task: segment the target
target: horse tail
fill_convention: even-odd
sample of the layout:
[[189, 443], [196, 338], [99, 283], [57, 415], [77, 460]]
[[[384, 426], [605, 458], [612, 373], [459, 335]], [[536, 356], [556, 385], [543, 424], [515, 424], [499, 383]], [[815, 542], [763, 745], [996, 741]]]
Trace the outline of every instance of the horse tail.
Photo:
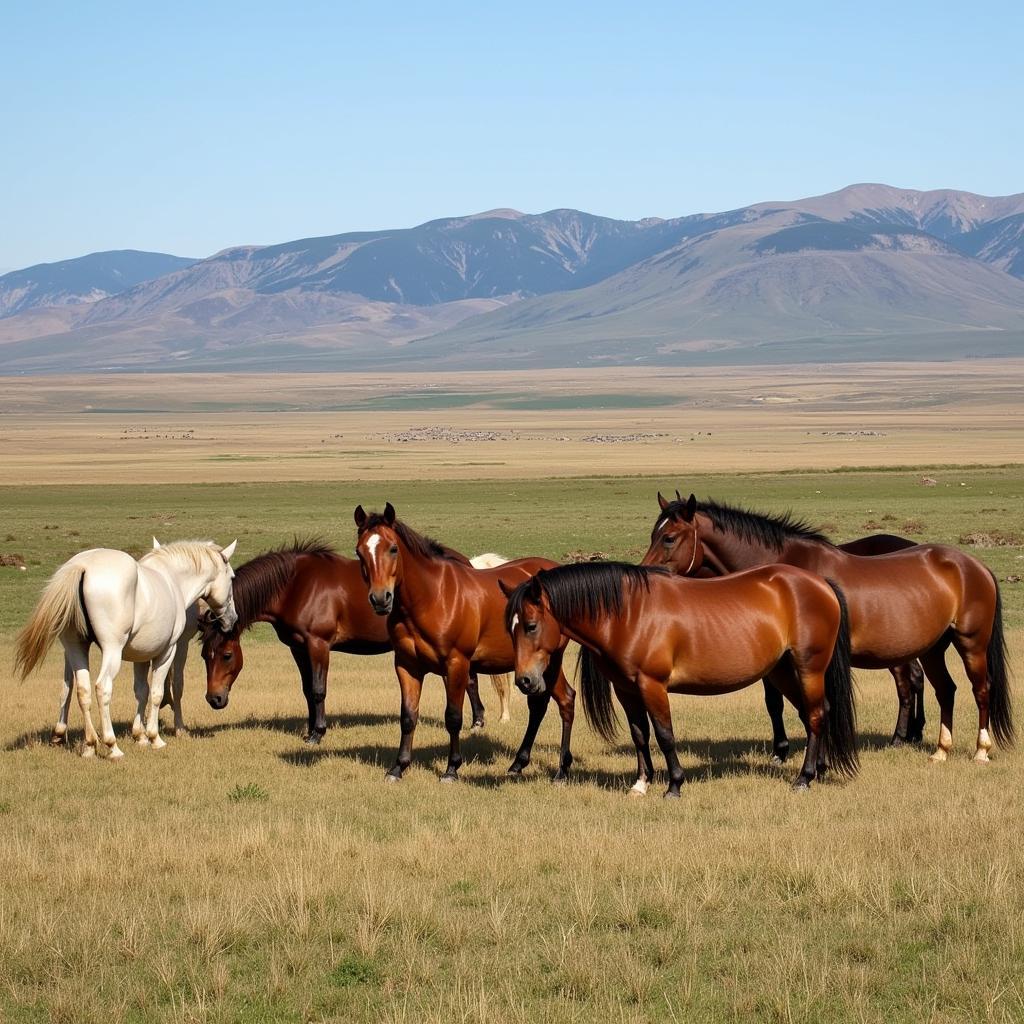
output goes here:
[[579, 677], [585, 714], [590, 726], [606, 741], [612, 742], [617, 734], [618, 722], [611, 696], [611, 682], [598, 667], [596, 657], [588, 648], [581, 646], [578, 663]]
[[992, 632], [987, 651], [987, 670], [989, 690], [989, 711], [992, 730], [1000, 746], [1004, 748], [1012, 747], [1016, 740], [1009, 683], [1009, 668], [1003, 626], [1001, 591], [996, 577], [991, 574], [996, 590], [996, 599]]
[[851, 664], [851, 647], [849, 617], [847, 604], [843, 590], [830, 578], [828, 583], [838, 599], [840, 607], [840, 623], [833, 654], [825, 672], [825, 693], [828, 706], [828, 712], [824, 737], [826, 759], [830, 767], [843, 775], [854, 776], [859, 768], [856, 731], [856, 715]]
[[81, 597], [81, 585], [86, 568], [81, 564], [67, 563], [55, 571], [47, 584], [31, 618], [17, 638], [15, 652], [15, 670], [21, 679], [25, 679], [38, 665], [55, 639], [68, 630], [83, 638], [89, 635], [87, 618]]
[[509, 710], [509, 701], [511, 682], [511, 674], [507, 673], [491, 674], [491, 682], [500, 704], [500, 721], [508, 721], [510, 717]]

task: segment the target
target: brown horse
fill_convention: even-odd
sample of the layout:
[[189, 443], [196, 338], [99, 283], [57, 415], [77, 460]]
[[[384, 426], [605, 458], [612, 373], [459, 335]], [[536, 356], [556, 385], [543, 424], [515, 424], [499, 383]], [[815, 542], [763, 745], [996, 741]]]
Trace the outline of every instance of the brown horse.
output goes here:
[[888, 554], [867, 557], [844, 552], [817, 531], [790, 516], [766, 516], [712, 501], [698, 502], [692, 493], [687, 501], [666, 502], [659, 494], [661, 508], [643, 564], [669, 566], [687, 574], [706, 561], [720, 573], [738, 572], [752, 566], [781, 562], [798, 566], [837, 582], [850, 604], [852, 665], [867, 668], [891, 668], [919, 658], [936, 693], [941, 713], [939, 740], [931, 760], [945, 761], [951, 748], [955, 685], [945, 664], [945, 650], [952, 644], [963, 661], [980, 713], [975, 761], [986, 762], [991, 745], [989, 725], [1001, 746], [1011, 746], [1014, 736], [999, 587], [991, 571], [978, 560], [954, 547], [924, 543]]
[[773, 565], [717, 579], [686, 579], [662, 570], [610, 562], [565, 566], [542, 572], [515, 588], [507, 587], [506, 627], [514, 641], [516, 684], [528, 692], [541, 689], [550, 660], [570, 638], [581, 645], [581, 689], [587, 718], [603, 738], [612, 739], [616, 725], [610, 694], [612, 686], [626, 714], [637, 753], [638, 777], [632, 791], [644, 795], [654, 775], [649, 750], [649, 718], [667, 764], [670, 782], [665, 797], [678, 797], [683, 774], [676, 752], [668, 694], [674, 692], [706, 695], [733, 692], [766, 677], [799, 709], [808, 734], [805, 760], [793, 788], [805, 790], [827, 765], [847, 775], [857, 770], [853, 696], [848, 653], [848, 624], [842, 593], [833, 583], [791, 566]]
[[[472, 672], [501, 673], [511, 671], [515, 659], [511, 641], [504, 627], [505, 600], [498, 583], [517, 584], [542, 568], [558, 565], [544, 558], [521, 558], [492, 569], [477, 570], [452, 557], [450, 550], [399, 522], [390, 501], [382, 514], [367, 514], [360, 505], [353, 514], [358, 529], [357, 552], [369, 590], [369, 603], [378, 615], [387, 617], [387, 628], [395, 653], [395, 667], [401, 691], [401, 742], [396, 762], [386, 779], [397, 782], [409, 766], [424, 674], [434, 671], [444, 679], [447, 701], [445, 720], [450, 742], [448, 764], [441, 781], [455, 781], [462, 761], [459, 739], [465, 690]], [[533, 741], [551, 697], [555, 698], [562, 720], [561, 752], [555, 781], [565, 781], [572, 761], [570, 745], [575, 696], [562, 671], [563, 649], [552, 653], [543, 691], [528, 694], [529, 721], [523, 741], [508, 772], [518, 776], [529, 762]]]
[[[382, 654], [392, 650], [385, 622], [370, 609], [358, 559], [345, 558], [320, 540], [306, 540], [256, 556], [237, 568], [232, 588], [239, 622], [228, 632], [222, 632], [214, 622], [202, 621], [202, 655], [207, 668], [207, 702], [217, 711], [227, 706], [231, 689], [244, 664], [240, 635], [257, 622], [268, 622], [290, 651], [298, 669], [308, 712], [306, 743], [319, 744], [327, 729], [325, 706], [331, 650], [360, 655]], [[484, 725], [484, 711], [474, 676], [468, 690], [475, 728]], [[493, 680], [502, 704], [502, 720], [508, 720], [508, 688], [506, 679]]]

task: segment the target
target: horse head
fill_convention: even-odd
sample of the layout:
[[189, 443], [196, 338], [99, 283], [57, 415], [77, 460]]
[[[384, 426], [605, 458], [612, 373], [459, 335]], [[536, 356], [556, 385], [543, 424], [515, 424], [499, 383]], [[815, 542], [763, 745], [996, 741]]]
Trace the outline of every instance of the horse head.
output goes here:
[[395, 510], [391, 503], [387, 502], [383, 513], [367, 514], [360, 504], [354, 511], [354, 519], [358, 530], [356, 552], [364, 579], [368, 587], [370, 604], [377, 614], [383, 616], [390, 614], [394, 606], [395, 591], [401, 579], [401, 555]]
[[652, 531], [650, 547], [639, 564], [646, 566], [663, 566], [680, 575], [696, 575], [703, 565], [705, 554], [700, 535], [699, 522], [697, 518], [697, 498], [692, 494], [684, 501], [677, 489], [675, 502], [667, 500], [658, 492], [658, 500], [661, 511]]
[[544, 569], [515, 588], [499, 579], [499, 585], [508, 602], [506, 608], [506, 627], [512, 639], [515, 657], [514, 676], [517, 687], [526, 695], [538, 695], [544, 693], [547, 687], [546, 675], [552, 654], [564, 646], [561, 628], [552, 612], [543, 588], [542, 580]]

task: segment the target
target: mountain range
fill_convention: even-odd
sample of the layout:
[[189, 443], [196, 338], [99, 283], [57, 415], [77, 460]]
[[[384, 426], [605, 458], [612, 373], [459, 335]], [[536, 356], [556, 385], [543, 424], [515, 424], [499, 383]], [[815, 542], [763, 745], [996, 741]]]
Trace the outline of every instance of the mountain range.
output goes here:
[[953, 190], [922, 192], [866, 183], [805, 200], [763, 203], [723, 213], [624, 222], [567, 209], [532, 215], [506, 209], [433, 221], [413, 228], [334, 235], [267, 246], [236, 246], [202, 260], [130, 251], [103, 253], [0, 275], [0, 372], [202, 369], [404, 369], [833, 361], [978, 357], [1024, 354], [1024, 194], [991, 198]]

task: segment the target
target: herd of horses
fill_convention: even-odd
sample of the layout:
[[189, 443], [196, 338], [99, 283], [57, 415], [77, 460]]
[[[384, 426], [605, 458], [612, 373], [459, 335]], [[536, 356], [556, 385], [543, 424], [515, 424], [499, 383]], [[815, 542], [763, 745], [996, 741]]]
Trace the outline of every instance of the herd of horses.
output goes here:
[[999, 587], [992, 572], [976, 558], [953, 547], [878, 534], [839, 546], [792, 515], [763, 514], [677, 492], [674, 501], [661, 497], [647, 552], [639, 565], [605, 561], [562, 565], [544, 557], [471, 559], [404, 524], [389, 502], [379, 514], [355, 508], [356, 558], [345, 558], [321, 541], [300, 542], [259, 555], [234, 570], [229, 563], [234, 547], [191, 541], [158, 546], [138, 560], [106, 548], [80, 553], [56, 571], [16, 646], [16, 666], [23, 677], [39, 664], [51, 643], [59, 638], [65, 650], [65, 682], [53, 742], [65, 742], [71, 693], [76, 692], [86, 721], [83, 755], [96, 752], [88, 652], [94, 642], [102, 654], [97, 684], [104, 741], [111, 757], [121, 757], [108, 712], [112, 685], [122, 660], [134, 662], [138, 710], [131, 732], [138, 743], [161, 747], [158, 718], [169, 677], [176, 729], [181, 729], [181, 678], [188, 641], [199, 629], [207, 675], [207, 702], [222, 709], [243, 666], [241, 635], [257, 622], [269, 622], [296, 662], [308, 711], [306, 743], [319, 743], [328, 727], [325, 711], [330, 651], [375, 655], [392, 650], [401, 695], [399, 751], [386, 779], [398, 782], [411, 764], [423, 679], [430, 672], [444, 679], [449, 754], [442, 782], [459, 778], [464, 703], [468, 694], [476, 727], [484, 725], [477, 676], [492, 674], [507, 719], [509, 671], [528, 702], [528, 724], [508, 773], [522, 774], [551, 699], [563, 724], [555, 781], [568, 779], [576, 694], [562, 667], [568, 642], [580, 645], [579, 682], [587, 719], [602, 737], [612, 739], [616, 726], [613, 694], [625, 715], [638, 760], [633, 794], [645, 795], [653, 779], [650, 728], [667, 763], [669, 797], [678, 797], [683, 776], [675, 747], [668, 693], [715, 695], [763, 682], [776, 762], [785, 762], [790, 748], [781, 714], [786, 699], [796, 708], [807, 735], [806, 753], [793, 787], [803, 790], [830, 770], [852, 776], [858, 764], [852, 667], [891, 669], [899, 703], [893, 743], [923, 739], [925, 676], [934, 688], [941, 714], [934, 761], [945, 761], [951, 748], [955, 686], [944, 659], [950, 645], [961, 658], [979, 710], [976, 761], [987, 762], [993, 741], [1012, 746], [1014, 731]]

